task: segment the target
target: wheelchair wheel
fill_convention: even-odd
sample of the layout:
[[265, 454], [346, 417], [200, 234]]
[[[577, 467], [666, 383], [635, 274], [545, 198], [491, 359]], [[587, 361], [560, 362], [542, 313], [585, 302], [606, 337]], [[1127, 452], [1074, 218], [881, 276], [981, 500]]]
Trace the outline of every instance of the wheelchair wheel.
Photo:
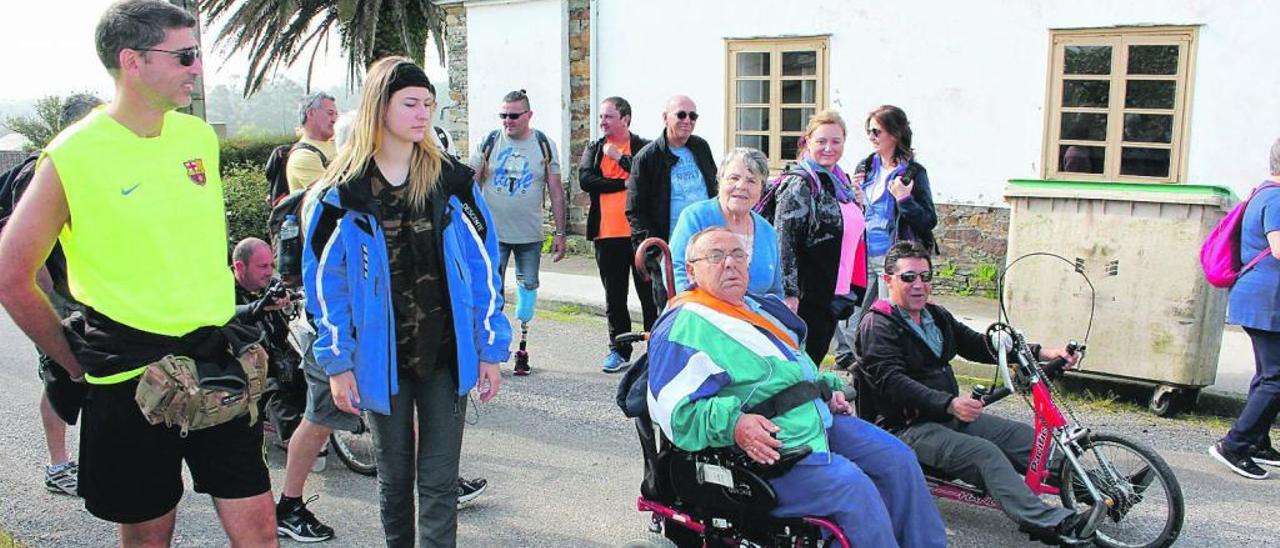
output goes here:
[[[1091, 436], [1080, 443], [1081, 452], [1076, 456], [1091, 480], [1103, 493], [1116, 501], [1099, 522], [1094, 543], [1109, 548], [1162, 548], [1172, 545], [1181, 532], [1185, 515], [1184, 499], [1180, 485], [1166, 462], [1153, 450], [1137, 442], [1118, 436], [1101, 434]], [[1064, 460], [1060, 496], [1065, 507], [1079, 511], [1093, 506], [1089, 493], [1069, 462]]]
[[329, 438], [336, 456], [352, 471], [365, 476], [375, 476], [377, 469], [376, 454], [374, 448], [373, 436], [367, 425], [366, 420], [362, 417], [356, 430], [352, 432], [341, 430], [334, 430]]

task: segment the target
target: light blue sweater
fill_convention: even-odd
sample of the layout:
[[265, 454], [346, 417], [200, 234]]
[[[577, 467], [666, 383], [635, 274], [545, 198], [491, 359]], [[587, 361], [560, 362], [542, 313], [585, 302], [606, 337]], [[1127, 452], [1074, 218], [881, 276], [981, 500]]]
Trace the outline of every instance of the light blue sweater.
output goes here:
[[[749, 271], [749, 292], [759, 294], [772, 294], [784, 298], [780, 265], [777, 233], [773, 226], [760, 215], [752, 211], [754, 232]], [[716, 197], [689, 205], [681, 214], [673, 230], [669, 244], [672, 251], [676, 292], [681, 292], [690, 288], [685, 268], [686, 248], [691, 237], [702, 230], [716, 226], [725, 226], [727, 222]]]

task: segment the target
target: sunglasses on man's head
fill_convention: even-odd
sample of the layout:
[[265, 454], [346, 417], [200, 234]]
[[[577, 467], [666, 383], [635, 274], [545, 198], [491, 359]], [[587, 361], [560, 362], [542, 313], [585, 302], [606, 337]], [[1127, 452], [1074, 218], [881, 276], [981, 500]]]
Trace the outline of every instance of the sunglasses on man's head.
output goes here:
[[678, 111], [673, 114], [680, 120], [684, 120], [687, 118], [692, 121], [697, 121], [699, 116], [696, 111]]
[[530, 111], [523, 111], [525, 112], [513, 113], [498, 113], [498, 117], [501, 119], [515, 120], [528, 113]]
[[901, 272], [897, 274], [898, 279], [905, 283], [914, 283], [918, 277], [923, 283], [931, 283], [933, 276], [933, 272], [929, 270], [920, 272], [910, 271]]
[[201, 55], [198, 47], [191, 47], [178, 50], [168, 50], [145, 48], [135, 48], [136, 51], [153, 52], [165, 53], [176, 56], [180, 65], [187, 67], [193, 65], [196, 59], [200, 58]]
[[867, 128], [867, 134], [877, 138], [881, 136], [882, 130], [878, 128]]

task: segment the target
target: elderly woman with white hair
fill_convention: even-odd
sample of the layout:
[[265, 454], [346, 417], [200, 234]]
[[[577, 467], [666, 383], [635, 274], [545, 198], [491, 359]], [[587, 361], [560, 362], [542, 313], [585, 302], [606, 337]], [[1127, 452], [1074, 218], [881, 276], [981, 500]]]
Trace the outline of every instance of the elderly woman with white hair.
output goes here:
[[[687, 244], [691, 236], [707, 228], [718, 226], [726, 227], [744, 241], [744, 248], [750, 250], [749, 292], [759, 294], [773, 294], [783, 298], [782, 276], [780, 270], [777, 233], [768, 220], [752, 210], [760, 199], [769, 170], [768, 158], [760, 150], [739, 147], [728, 152], [718, 171], [718, 196], [689, 206], [681, 214], [671, 236], [670, 247], [673, 254], [673, 264], [684, 265]], [[691, 285], [683, 268], [675, 268], [675, 293], [687, 290]]]

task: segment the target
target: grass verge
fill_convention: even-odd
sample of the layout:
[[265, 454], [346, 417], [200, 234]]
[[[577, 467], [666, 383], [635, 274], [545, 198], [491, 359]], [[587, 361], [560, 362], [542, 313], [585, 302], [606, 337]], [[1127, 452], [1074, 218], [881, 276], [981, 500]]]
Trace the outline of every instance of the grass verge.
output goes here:
[[25, 548], [25, 545], [20, 543], [9, 533], [3, 530], [0, 530], [0, 548]]

